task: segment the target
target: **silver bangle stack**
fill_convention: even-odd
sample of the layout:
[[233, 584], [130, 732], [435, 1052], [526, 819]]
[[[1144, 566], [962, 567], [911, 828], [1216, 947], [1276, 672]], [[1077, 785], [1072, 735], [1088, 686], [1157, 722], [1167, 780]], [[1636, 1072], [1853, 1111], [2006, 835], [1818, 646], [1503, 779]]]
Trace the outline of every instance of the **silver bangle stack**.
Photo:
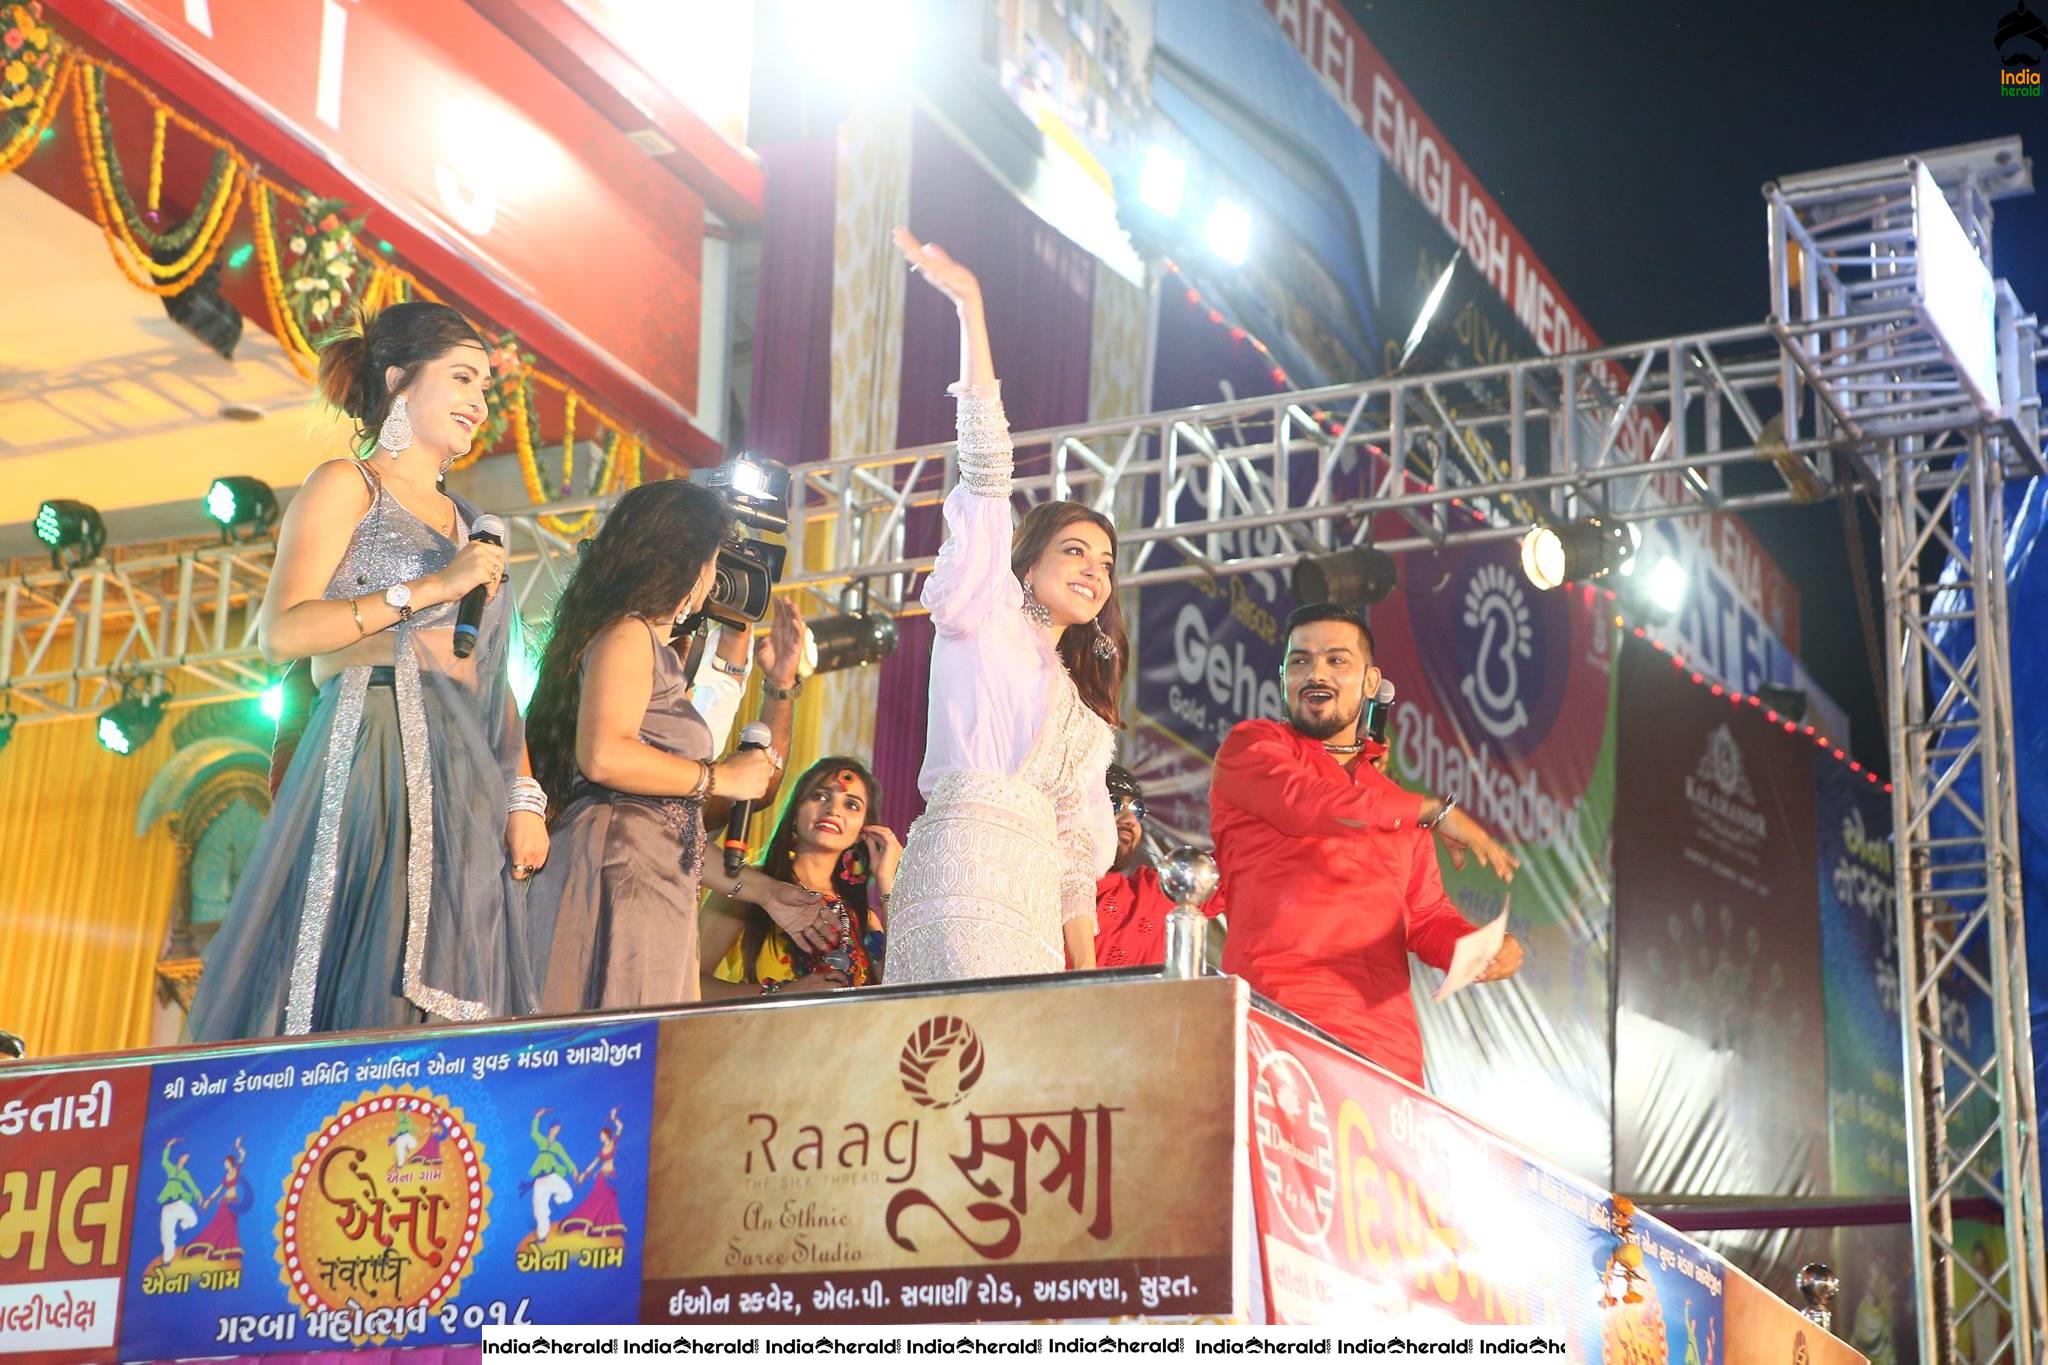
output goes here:
[[715, 760], [699, 760], [701, 769], [700, 776], [693, 788], [682, 798], [687, 801], [701, 801], [715, 794]]
[[507, 804], [507, 814], [526, 812], [545, 818], [547, 807], [547, 798], [544, 790], [535, 778], [525, 776], [513, 778]]

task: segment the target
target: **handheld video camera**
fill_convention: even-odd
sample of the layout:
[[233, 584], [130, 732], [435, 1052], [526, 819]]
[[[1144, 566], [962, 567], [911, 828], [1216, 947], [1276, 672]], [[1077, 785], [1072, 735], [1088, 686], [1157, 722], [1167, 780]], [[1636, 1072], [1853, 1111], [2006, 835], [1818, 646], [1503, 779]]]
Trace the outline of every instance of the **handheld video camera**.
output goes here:
[[718, 554], [714, 585], [701, 614], [726, 626], [743, 629], [761, 621], [769, 611], [773, 588], [783, 575], [788, 547], [749, 536], [749, 531], [780, 534], [788, 529], [790, 470], [773, 461], [741, 454], [714, 468], [694, 473], [691, 480], [718, 492], [732, 515], [732, 524]]

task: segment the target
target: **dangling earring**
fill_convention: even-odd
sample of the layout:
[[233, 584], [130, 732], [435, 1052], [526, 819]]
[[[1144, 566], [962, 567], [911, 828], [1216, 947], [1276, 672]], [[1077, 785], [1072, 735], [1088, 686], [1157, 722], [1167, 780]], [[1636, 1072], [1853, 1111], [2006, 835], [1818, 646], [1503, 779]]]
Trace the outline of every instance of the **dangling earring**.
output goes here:
[[402, 394], [394, 397], [389, 411], [381, 426], [377, 444], [394, 458], [413, 444], [413, 432], [409, 419], [407, 398]]
[[1094, 637], [1091, 648], [1096, 658], [1106, 663], [1114, 661], [1118, 655], [1117, 643], [1103, 630], [1099, 616], [1094, 623]]
[[1052, 625], [1052, 616], [1049, 608], [1036, 597], [1030, 581], [1026, 579], [1023, 585], [1024, 598], [1021, 610], [1033, 626], [1041, 630], [1048, 630]]

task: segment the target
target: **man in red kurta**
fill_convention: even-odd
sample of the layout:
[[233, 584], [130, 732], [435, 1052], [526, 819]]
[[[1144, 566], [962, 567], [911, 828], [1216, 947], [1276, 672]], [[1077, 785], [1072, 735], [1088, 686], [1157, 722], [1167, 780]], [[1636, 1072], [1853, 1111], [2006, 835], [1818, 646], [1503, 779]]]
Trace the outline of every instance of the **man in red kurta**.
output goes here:
[[[1479, 824], [1447, 801], [1406, 792], [1373, 766], [1384, 750], [1363, 735], [1363, 702], [1380, 688], [1370, 632], [1359, 613], [1333, 604], [1300, 608], [1288, 622], [1284, 683], [1289, 720], [1242, 722], [1231, 731], [1217, 755], [1211, 782], [1212, 832], [1222, 883], [1212, 908], [1227, 908], [1230, 925], [1222, 965], [1265, 995], [1417, 1086], [1423, 1083], [1423, 1050], [1411, 998], [1408, 954], [1446, 970], [1457, 940], [1475, 930], [1445, 895], [1436, 859], [1435, 838], [1441, 838], [1460, 864], [1469, 852], [1506, 879], [1517, 862]], [[1511, 937], [1479, 979], [1503, 978], [1520, 966], [1521, 948]]]
[[1112, 763], [1106, 775], [1118, 832], [1117, 856], [1111, 870], [1097, 882], [1097, 967], [1159, 964], [1164, 962], [1166, 917], [1176, 908], [1163, 889], [1156, 869], [1140, 859], [1145, 807], [1142, 792], [1132, 773]]

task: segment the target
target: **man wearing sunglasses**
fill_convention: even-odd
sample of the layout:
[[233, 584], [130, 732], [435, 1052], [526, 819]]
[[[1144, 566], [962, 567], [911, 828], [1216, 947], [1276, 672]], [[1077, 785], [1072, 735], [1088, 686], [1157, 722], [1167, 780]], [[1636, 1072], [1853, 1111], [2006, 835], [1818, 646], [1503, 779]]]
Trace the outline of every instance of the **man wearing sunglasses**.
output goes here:
[[1113, 868], [1097, 882], [1096, 966], [1101, 967], [1162, 964], [1166, 918], [1175, 906], [1162, 889], [1157, 870], [1143, 860], [1142, 851], [1146, 808], [1142, 792], [1132, 773], [1117, 764], [1108, 767], [1106, 779], [1119, 838]]

